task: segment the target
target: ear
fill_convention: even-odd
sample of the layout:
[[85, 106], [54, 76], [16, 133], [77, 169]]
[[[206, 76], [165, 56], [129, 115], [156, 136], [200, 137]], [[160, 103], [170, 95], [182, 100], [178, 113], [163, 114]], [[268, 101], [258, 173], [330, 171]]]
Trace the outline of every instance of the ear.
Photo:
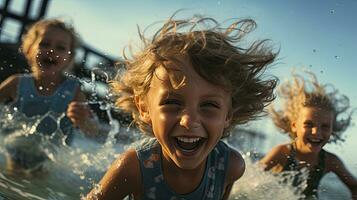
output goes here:
[[139, 96], [135, 96], [134, 101], [135, 99], [135, 103], [140, 115], [140, 119], [144, 122], [148, 124], [151, 124], [151, 120], [147, 105], [145, 101], [140, 97]]
[[291, 129], [292, 133], [295, 133], [297, 131], [296, 122], [292, 122], [291, 125]]
[[227, 113], [227, 114], [224, 124], [224, 128], [226, 128], [230, 126], [232, 120], [233, 114], [231, 110]]

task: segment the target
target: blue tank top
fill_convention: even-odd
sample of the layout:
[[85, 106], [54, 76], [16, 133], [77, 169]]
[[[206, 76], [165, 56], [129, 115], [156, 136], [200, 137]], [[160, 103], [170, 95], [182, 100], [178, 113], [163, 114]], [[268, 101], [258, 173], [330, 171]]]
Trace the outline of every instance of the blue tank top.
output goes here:
[[156, 139], [154, 138], [149, 140], [136, 149], [137, 154], [140, 164], [144, 193], [142, 199], [146, 200], [151, 199], [183, 200], [215, 200], [222, 199], [224, 190], [224, 185], [228, 163], [229, 153], [230, 155], [230, 149], [224, 142], [220, 141], [208, 156], [208, 157], [204, 174], [200, 184], [194, 191], [188, 194], [177, 194], [173, 191], [170, 188], [165, 182], [162, 169], [161, 156], [161, 147]]
[[30, 75], [23, 75], [19, 81], [17, 92], [17, 98], [13, 106], [17, 108], [20, 112], [24, 113], [27, 117], [40, 116], [50, 113], [45, 117], [44, 117], [38, 125], [36, 130], [41, 133], [50, 135], [55, 132], [59, 127], [65, 135], [71, 134], [73, 127], [71, 122], [67, 116], [62, 118], [58, 125], [57, 119], [60, 115], [66, 112], [68, 105], [73, 99], [77, 88], [79, 84], [76, 80], [70, 79], [66, 79], [56, 90], [52, 95], [48, 96], [44, 96], [39, 94], [36, 88], [33, 77]]

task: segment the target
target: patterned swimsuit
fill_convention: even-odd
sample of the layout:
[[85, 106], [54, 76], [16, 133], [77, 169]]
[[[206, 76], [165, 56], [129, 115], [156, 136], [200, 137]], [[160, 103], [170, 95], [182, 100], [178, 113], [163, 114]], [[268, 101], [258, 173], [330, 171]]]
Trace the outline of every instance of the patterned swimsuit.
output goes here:
[[144, 192], [143, 199], [147, 200], [151, 199], [184, 200], [213, 200], [222, 199], [224, 190], [224, 185], [228, 163], [229, 153], [230, 155], [230, 149], [224, 142], [220, 141], [209, 155], [206, 164], [205, 172], [200, 184], [194, 191], [188, 194], [176, 194], [165, 182], [162, 169], [162, 162], [161, 147], [155, 138], [149, 140], [138, 148], [136, 149], [140, 164]]

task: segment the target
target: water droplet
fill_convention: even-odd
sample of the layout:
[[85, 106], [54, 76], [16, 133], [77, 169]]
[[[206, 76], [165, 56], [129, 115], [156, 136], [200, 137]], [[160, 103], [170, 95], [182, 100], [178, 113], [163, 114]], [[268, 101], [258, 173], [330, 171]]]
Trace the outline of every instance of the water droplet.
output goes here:
[[71, 55], [73, 53], [70, 51], [68, 51], [68, 54]]
[[334, 56], [335, 59], [339, 59], [341, 57], [338, 56]]
[[318, 51], [315, 49], [313, 49], [313, 53], [316, 53]]
[[312, 68], [312, 65], [310, 63], [309, 67]]
[[40, 90], [43, 90], [43, 87], [41, 86], [40, 85], [38, 89]]
[[325, 72], [322, 70], [319, 72], [322, 74]]
[[334, 14], [335, 12], [334, 8], [333, 10], [332, 8], [330, 11], [330, 14]]

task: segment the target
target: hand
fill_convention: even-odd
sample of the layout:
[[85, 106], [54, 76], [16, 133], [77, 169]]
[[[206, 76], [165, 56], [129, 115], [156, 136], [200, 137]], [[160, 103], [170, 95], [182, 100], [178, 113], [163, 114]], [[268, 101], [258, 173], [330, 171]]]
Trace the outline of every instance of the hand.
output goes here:
[[67, 116], [72, 122], [74, 126], [79, 128], [86, 133], [90, 134], [91, 135], [93, 131], [92, 127], [93, 125], [94, 116], [93, 112], [90, 108], [86, 102], [77, 101], [73, 101], [68, 105], [67, 112]]

